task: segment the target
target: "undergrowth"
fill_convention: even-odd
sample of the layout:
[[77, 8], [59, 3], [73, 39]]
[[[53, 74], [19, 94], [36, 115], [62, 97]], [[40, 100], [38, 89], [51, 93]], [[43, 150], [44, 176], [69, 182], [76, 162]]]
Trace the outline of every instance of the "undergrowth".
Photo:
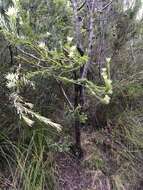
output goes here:
[[[142, 106], [143, 100], [142, 96], [143, 92], [143, 85], [142, 71], [135, 75], [137, 76], [133, 76], [115, 83], [113, 96], [110, 105], [106, 106], [98, 105], [96, 112], [99, 126], [98, 130], [94, 127], [94, 132], [91, 136], [92, 146], [93, 146], [91, 156], [88, 156], [88, 159], [84, 161], [85, 166], [89, 168], [89, 166], [94, 170], [100, 169], [110, 180], [111, 185], [113, 190], [129, 190], [142, 189], [143, 173], [142, 164], [143, 166], [143, 111]], [[91, 105], [91, 110], [93, 113], [93, 105]]]
[[62, 147], [52, 139], [50, 139], [47, 132], [45, 128], [35, 129], [31, 129], [26, 131], [25, 135], [30, 133], [29, 138], [25, 137], [21, 138], [16, 142], [11, 140], [7, 137], [1, 135], [0, 158], [2, 162], [1, 163], [0, 181], [0, 188], [4, 189], [8, 188], [14, 190], [41, 190], [45, 189], [54, 190], [56, 186], [55, 177], [55, 163], [54, 165], [55, 160], [54, 156], [56, 152], [60, 150], [64, 151], [64, 147]]
[[[87, 147], [83, 147], [87, 153], [87, 154], [82, 163], [84, 167], [91, 171], [101, 171], [109, 178], [113, 190], [128, 190], [141, 189], [142, 185], [142, 179], [143, 171], [142, 167], [143, 161], [143, 110], [141, 106], [143, 101], [142, 96], [143, 92], [142, 83], [142, 79], [141, 77], [133, 81], [124, 80], [114, 84], [115, 93], [113, 95], [111, 104], [107, 106], [98, 106], [96, 111], [103, 114], [104, 121], [100, 122], [106, 124], [98, 128], [94, 128], [94, 131], [87, 137], [87, 131], [83, 129], [85, 136], [83, 141], [92, 141], [91, 146]], [[59, 138], [54, 131], [51, 135], [47, 128], [39, 124], [39, 126], [32, 128], [22, 127], [19, 122], [20, 128], [12, 125], [7, 128], [1, 127], [0, 136], [0, 182], [0, 189], [23, 190], [42, 190], [46, 189], [51, 190], [56, 190], [58, 184], [56, 182], [57, 177], [56, 168], [56, 154], [60, 152], [69, 152], [70, 142], [68, 139], [68, 134], [66, 128], [63, 136], [66, 138], [59, 142]], [[17, 121], [17, 126], [19, 121], [12, 119], [12, 122]]]

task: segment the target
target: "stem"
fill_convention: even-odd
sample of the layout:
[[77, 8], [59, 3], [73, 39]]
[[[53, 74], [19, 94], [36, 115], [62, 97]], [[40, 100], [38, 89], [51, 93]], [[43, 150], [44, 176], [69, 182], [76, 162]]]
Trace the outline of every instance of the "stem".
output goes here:
[[[71, 0], [72, 5], [73, 9], [74, 16], [75, 28], [76, 43], [77, 49], [78, 50], [80, 55], [83, 56], [84, 54], [84, 53], [81, 41], [81, 24], [79, 20], [78, 11], [78, 5], [77, 0]], [[78, 151], [79, 155], [81, 154], [82, 151], [81, 146], [81, 123], [78, 115], [76, 115], [75, 118], [75, 125], [74, 123], [75, 131], [75, 144]], [[74, 87], [74, 93], [75, 91], [74, 98], [74, 109], [76, 110], [79, 105], [82, 109], [83, 103], [83, 87], [81, 85], [75, 84]], [[81, 67], [80, 70], [80, 75], [78, 78], [76, 70], [73, 72], [74, 78], [74, 80], [77, 80], [80, 76], [81, 79], [82, 71], [83, 71], [83, 67]], [[80, 157], [82, 156], [78, 156]], [[81, 110], [80, 111], [81, 113]]]
[[12, 67], [13, 64], [13, 53], [12, 46], [10, 45], [8, 46], [10, 54], [10, 61], [11, 59], [10, 63]]
[[[80, 149], [81, 149], [81, 131], [80, 133], [81, 124], [79, 118], [79, 116], [75, 115], [75, 125], [74, 123], [75, 127], [74, 125], [75, 129], [75, 143], [77, 148]], [[74, 100], [74, 110], [75, 108], [75, 111], [78, 106], [80, 102], [79, 97], [79, 85], [77, 84], [74, 85], [74, 90], [75, 94], [74, 97], [75, 95]], [[77, 73], [75, 72], [74, 72], [74, 78], [76, 81], [77, 77]]]

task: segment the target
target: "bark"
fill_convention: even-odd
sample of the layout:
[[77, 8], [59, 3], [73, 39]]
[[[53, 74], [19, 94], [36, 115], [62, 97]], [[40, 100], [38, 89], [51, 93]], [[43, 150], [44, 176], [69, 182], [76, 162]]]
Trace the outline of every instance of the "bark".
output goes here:
[[9, 45], [8, 48], [9, 48], [10, 58], [10, 64], [12, 67], [14, 63], [13, 60], [13, 56], [14, 58], [13, 53], [13, 49], [11, 45]]
[[92, 0], [91, 2], [90, 0], [90, 4], [88, 1], [89, 16], [90, 14], [89, 21], [89, 31], [88, 44], [88, 48], [87, 52], [88, 56], [88, 60], [86, 64], [85, 64], [83, 69], [82, 78], [86, 78], [87, 77], [87, 73], [89, 69], [91, 64], [92, 64], [92, 55], [93, 45], [94, 29], [94, 18], [95, 4], [96, 0]]
[[[76, 0], [71, 0], [72, 5], [74, 14], [75, 32], [76, 42], [77, 50], [78, 50], [80, 55], [83, 56], [84, 54], [84, 52], [83, 47], [81, 41], [81, 25], [78, 14], [78, 9], [79, 11], [78, 5], [78, 1]], [[75, 142], [76, 148], [78, 151], [78, 157], [80, 157], [82, 156], [81, 139], [81, 123], [78, 115], [75, 115], [75, 121], [74, 125], [75, 131]], [[74, 87], [74, 109], [76, 110], [79, 105], [82, 109], [83, 103], [83, 87], [80, 85], [75, 84]], [[73, 73], [74, 77], [74, 80], [76, 80], [81, 77], [83, 69], [81, 66], [80, 71], [80, 75], [79, 75], [75, 72]], [[80, 8], [81, 10], [81, 5]]]

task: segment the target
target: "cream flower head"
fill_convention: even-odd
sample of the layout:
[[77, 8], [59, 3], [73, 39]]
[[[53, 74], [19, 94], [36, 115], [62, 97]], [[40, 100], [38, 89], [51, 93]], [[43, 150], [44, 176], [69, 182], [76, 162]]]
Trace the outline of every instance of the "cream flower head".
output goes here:
[[76, 46], [72, 46], [70, 49], [69, 57], [74, 57], [74, 56], [76, 50]]
[[9, 7], [6, 13], [9, 17], [16, 18], [17, 16], [18, 10], [14, 7]]
[[73, 39], [73, 38], [68, 36], [67, 39], [68, 42], [71, 43]]
[[111, 58], [106, 58], [106, 61], [109, 63], [111, 60]]
[[46, 46], [45, 42], [41, 41], [42, 42], [39, 42], [38, 46], [41, 48], [45, 49], [46, 47]]
[[105, 95], [104, 99], [103, 97], [103, 101], [105, 104], [109, 104], [110, 103], [110, 99], [112, 99], [107, 95]]

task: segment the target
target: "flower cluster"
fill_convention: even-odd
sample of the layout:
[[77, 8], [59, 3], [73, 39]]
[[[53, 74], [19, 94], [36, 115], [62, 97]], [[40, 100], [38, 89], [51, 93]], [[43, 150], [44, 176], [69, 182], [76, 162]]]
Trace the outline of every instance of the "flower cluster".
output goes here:
[[39, 42], [38, 46], [43, 49], [47, 48], [46, 47], [46, 45], [44, 41], [40, 41], [42, 42]]
[[[109, 104], [110, 100], [111, 99], [109, 95], [111, 95], [113, 93], [112, 86], [112, 80], [111, 80], [107, 70], [107, 68], [103, 68], [102, 71], [102, 73], [101, 74], [104, 80], [106, 88], [106, 93], [107, 93], [103, 99], [102, 100], [103, 103], [108, 104]], [[107, 62], [107, 66], [109, 64], [111, 59], [109, 58], [107, 58], [106, 60]]]
[[72, 58], [74, 57], [76, 50], [76, 46], [71, 46], [70, 48], [69, 57]]
[[104, 69], [103, 67], [102, 72], [101, 74], [104, 80], [108, 94], [112, 94], [113, 93], [112, 88], [112, 81], [109, 77], [107, 73], [107, 69], [105, 67]]
[[5, 78], [7, 79], [7, 84], [6, 85], [9, 89], [14, 88], [16, 87], [18, 79], [18, 75], [13, 73], [8, 73]]
[[102, 103], [107, 104], [111, 103], [110, 102], [110, 98], [111, 99], [108, 95], [104, 95], [106, 96], [102, 99]]
[[6, 13], [9, 17], [14, 18], [16, 18], [18, 13], [18, 9], [17, 8], [12, 6], [13, 7], [9, 7]]
[[67, 42], [70, 43], [72, 42], [73, 38], [73, 37], [68, 36], [67, 38]]

